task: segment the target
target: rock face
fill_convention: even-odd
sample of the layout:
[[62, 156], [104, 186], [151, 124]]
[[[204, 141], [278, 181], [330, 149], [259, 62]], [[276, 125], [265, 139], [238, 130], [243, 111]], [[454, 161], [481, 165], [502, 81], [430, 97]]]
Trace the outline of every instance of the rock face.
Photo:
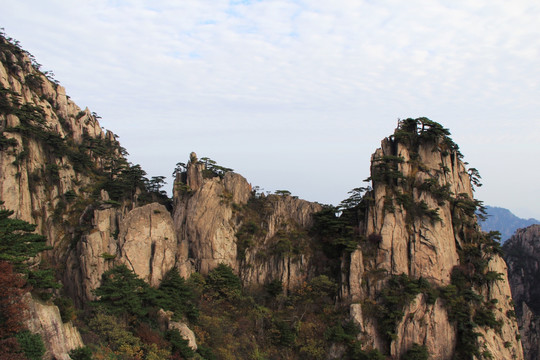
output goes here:
[[97, 209], [93, 211], [93, 218], [91, 224], [91, 230], [81, 238], [76, 247], [68, 256], [67, 265], [70, 270], [66, 272], [66, 283], [70, 293], [76, 294], [80, 304], [96, 298], [91, 292], [101, 284], [101, 275], [116, 265], [124, 264], [151, 285], [157, 287], [165, 274], [174, 267], [176, 260], [177, 242], [171, 215], [163, 205], [153, 203], [130, 210], [119, 208]]
[[540, 330], [540, 322], [538, 316], [531, 311], [528, 307], [526, 303], [522, 303], [522, 311], [518, 318], [518, 322], [522, 339], [524, 353], [526, 359], [530, 360], [537, 359], [540, 354], [540, 338], [539, 334]]
[[[68, 98], [63, 87], [53, 82], [40, 72], [27, 53], [0, 36], [0, 198], [6, 208], [14, 211], [17, 218], [37, 225], [37, 232], [45, 235], [52, 250], [41, 254], [49, 263], [62, 270], [81, 215], [91, 197], [89, 189], [95, 181], [95, 170], [101, 171], [123, 157], [114, 134], [102, 130], [95, 115], [87, 109], [82, 110]], [[40, 332], [47, 346], [49, 358], [67, 358], [68, 349], [83, 345], [75, 329], [61, 323], [57, 308], [29, 301], [32, 321], [27, 324], [31, 331]]]
[[[46, 236], [53, 249], [41, 255], [59, 270], [58, 275], [62, 277], [65, 292], [80, 306], [94, 297], [91, 291], [100, 285], [102, 274], [117, 264], [124, 263], [152, 285], [157, 286], [164, 274], [176, 264], [177, 242], [171, 215], [164, 206], [154, 203], [139, 208], [140, 185], [130, 184], [132, 193], [125, 195], [126, 178], [120, 179], [126, 169], [137, 176], [144, 172], [135, 166], [131, 166], [124, 157], [125, 150], [121, 148], [114, 134], [102, 130], [96, 114], [81, 109], [68, 98], [63, 87], [52, 81], [39, 71], [27, 53], [0, 37], [0, 197], [6, 208], [14, 210], [17, 218], [37, 225], [37, 232]], [[49, 351], [59, 358], [66, 358], [66, 349], [70, 349], [69, 336], [58, 336], [48, 331], [43, 334]], [[48, 327], [61, 328], [53, 311], [32, 302], [32, 316]], [[104, 186], [114, 191], [114, 201], [105, 190]], [[31, 330], [38, 329], [42, 325], [30, 324]]]
[[[270, 195], [261, 200], [265, 203], [265, 215], [260, 219], [261, 233], [260, 238], [254, 237], [254, 244], [247, 248], [240, 262], [241, 270], [241, 276], [245, 284], [256, 284], [261, 285], [273, 280], [280, 280], [286, 290], [296, 288], [315, 275], [316, 268], [312, 263], [314, 254], [309, 245], [309, 236], [305, 231], [311, 227], [313, 220], [312, 215], [321, 210], [321, 205], [289, 196]], [[244, 219], [242, 225], [246, 224], [250, 220]]]
[[185, 324], [181, 322], [171, 320], [173, 313], [170, 311], [165, 311], [162, 309], [160, 309], [157, 315], [158, 322], [160, 327], [160, 330], [164, 332], [167, 330], [171, 330], [173, 329], [177, 330], [184, 339], [188, 341], [188, 345], [192, 350], [196, 351], [198, 347], [196, 342], [196, 338], [194, 332]]
[[[178, 173], [175, 185], [175, 200], [174, 221], [179, 242], [179, 272], [184, 275], [194, 271], [205, 274], [221, 263], [231, 266], [242, 277], [245, 285], [263, 284], [269, 281], [277, 279], [281, 280], [286, 288], [298, 285], [309, 276], [309, 252], [304, 256], [290, 256], [288, 249], [276, 250], [276, 244], [281, 240], [276, 238], [278, 234], [289, 241], [287, 246], [294, 246], [302, 240], [297, 238], [292, 240], [287, 237], [293, 232], [306, 231], [312, 224], [312, 215], [321, 209], [320, 205], [312, 203], [287, 195], [270, 195], [266, 196], [253, 192], [250, 184], [241, 176], [229, 171], [222, 173], [219, 168], [209, 167], [197, 159], [193, 152], [185, 171]], [[240, 239], [240, 233], [250, 237]]]
[[[391, 343], [391, 354], [404, 354], [404, 349], [410, 349], [414, 343], [425, 345], [432, 359], [451, 359], [454, 353], [454, 349], [456, 342], [456, 328], [450, 322], [442, 300], [438, 300], [432, 305], [426, 303], [426, 299], [423, 294], [419, 294], [404, 310], [404, 317], [397, 326], [396, 340]], [[448, 346], [440, 346], [442, 338]]]
[[177, 242], [173, 226], [171, 215], [163, 205], [154, 203], [136, 208], [129, 212], [120, 224], [118, 256], [120, 262], [126, 264], [137, 274], [153, 286], [158, 286], [164, 276], [175, 264]]
[[84, 346], [79, 331], [73, 326], [71, 322], [67, 323], [63, 323], [60, 314], [59, 310], [56, 306], [43, 304], [31, 298], [30, 294], [26, 294], [25, 301], [27, 304], [29, 317], [26, 324], [29, 330], [34, 333], [40, 334], [45, 343], [47, 350], [43, 357], [44, 360], [58, 359], [65, 360], [71, 359], [68, 354], [71, 350]]
[[516, 311], [525, 354], [527, 359], [537, 359], [540, 355], [540, 343], [539, 338], [540, 322], [539, 318], [540, 308], [540, 225], [532, 225], [526, 228], [517, 230], [515, 234], [506, 242], [503, 248], [508, 266], [509, 281], [514, 301], [516, 305]]
[[[83, 149], [92, 144], [111, 145], [112, 154], [115, 153], [114, 144], [118, 145], [113, 133], [102, 131], [96, 116], [87, 109], [82, 110], [66, 96], [65, 88], [52, 82], [44, 75], [32, 66], [32, 62], [25, 52], [13, 46], [8, 46], [6, 41], [2, 38], [3, 47], [0, 56], [0, 87], [1, 91], [0, 126], [2, 140], [2, 150], [0, 154], [0, 197], [8, 209], [15, 209], [15, 217], [38, 225], [38, 231], [46, 235], [57, 253], [64, 253], [70, 241], [66, 237], [66, 228], [61, 225], [62, 221], [72, 221], [65, 210], [74, 208], [76, 204], [69, 204], [74, 195], [81, 195], [92, 181], [91, 176], [81, 171], [87, 161], [93, 161], [92, 166], [102, 168], [109, 163], [103, 156], [91, 150], [87, 152]], [[64, 254], [56, 254], [50, 258], [53, 262]]]
[[[179, 180], [175, 184], [175, 203], [174, 220], [185, 265], [188, 259], [193, 259], [195, 269], [204, 274], [222, 262], [236, 269], [236, 243], [232, 204], [245, 205], [251, 193], [251, 187], [242, 176], [228, 171], [223, 177], [209, 175], [207, 179], [203, 178], [203, 172], [208, 171], [205, 165], [195, 161], [189, 162], [185, 183], [187, 188], [179, 189]], [[180, 273], [185, 273], [191, 271], [187, 268]], [[193, 160], [196, 155], [192, 154]]]
[[[517, 324], [510, 315], [513, 308], [504, 263], [496, 253], [498, 245], [479, 230], [474, 213], [479, 204], [473, 200], [471, 180], [476, 180], [474, 170], [470, 175], [461, 160], [457, 147], [447, 136], [447, 130], [426, 119], [407, 119], [401, 123], [393, 136], [382, 141], [381, 147], [372, 157], [371, 175], [374, 188], [364, 196], [364, 219], [358, 226], [365, 230], [366, 241], [346, 259], [342, 267], [349, 270], [344, 282], [343, 292], [355, 303], [351, 312], [354, 319], [364, 330], [362, 340], [398, 359], [415, 343], [425, 346], [429, 354], [438, 359], [451, 359], [454, 355], [479, 357], [491, 355], [499, 359], [523, 358], [521, 344], [516, 340]], [[380, 333], [381, 325], [385, 320], [359, 309], [370, 303], [380, 303], [386, 306], [398, 294], [406, 292], [415, 279], [427, 280], [430, 288], [441, 292], [442, 296], [430, 303], [425, 300], [428, 292], [421, 292], [400, 311], [401, 320], [396, 322], [392, 337]], [[471, 306], [463, 320], [477, 318], [486, 311], [493, 320], [491, 327], [477, 325], [476, 330], [483, 335], [476, 340], [477, 351], [473, 350], [464, 355], [464, 344], [474, 340], [462, 330], [455, 307], [452, 311], [452, 302], [465, 297], [460, 292], [472, 291], [478, 295], [477, 305]], [[399, 275], [409, 283], [391, 289], [397, 282], [388, 283], [389, 279]], [[497, 281], [477, 280], [496, 275]], [[449, 298], [445, 294], [456, 289], [458, 293]], [[467, 281], [457, 282], [458, 275], [463, 275]], [[496, 309], [488, 303], [498, 304]]]

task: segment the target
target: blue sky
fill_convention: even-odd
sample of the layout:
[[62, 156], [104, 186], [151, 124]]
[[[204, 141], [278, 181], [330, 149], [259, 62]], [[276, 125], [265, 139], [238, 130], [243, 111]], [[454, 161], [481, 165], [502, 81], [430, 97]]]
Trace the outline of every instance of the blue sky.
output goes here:
[[392, 133], [398, 118], [426, 116], [450, 129], [470, 165], [480, 170], [484, 184], [476, 196], [487, 204], [509, 208], [519, 216], [540, 218], [540, 113], [540, 4], [536, 1], [334, 1], [119, 1], [1, 0], [0, 25], [38, 59], [45, 70], [51, 69], [77, 105], [102, 115], [102, 125], [118, 134], [133, 163], [140, 163], [150, 175], [170, 175], [176, 163], [187, 161], [191, 150], [236, 170], [252, 183], [270, 191], [284, 188], [307, 200], [336, 204], [369, 175], [369, 158], [384, 137]]

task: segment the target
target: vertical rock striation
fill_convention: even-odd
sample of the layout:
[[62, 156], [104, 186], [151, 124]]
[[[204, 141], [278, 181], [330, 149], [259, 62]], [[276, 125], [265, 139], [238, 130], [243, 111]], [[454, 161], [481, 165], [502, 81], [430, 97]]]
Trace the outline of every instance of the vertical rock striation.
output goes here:
[[174, 216], [175, 227], [180, 244], [180, 274], [186, 274], [192, 271], [191, 264], [195, 266], [193, 270], [206, 274], [220, 263], [226, 264], [237, 270], [236, 258], [237, 248], [236, 249], [235, 225], [232, 205], [241, 206], [246, 204], [251, 194], [251, 185], [241, 176], [232, 172], [220, 173], [215, 173], [198, 160], [193, 152], [185, 173], [178, 174], [175, 184], [174, 195], [175, 199]]
[[[365, 239], [343, 264], [348, 271], [342, 292], [354, 302], [351, 312], [355, 321], [363, 329], [362, 340], [396, 358], [403, 356], [415, 343], [424, 346], [428, 353], [438, 359], [450, 359], [455, 356], [500, 359], [523, 358], [521, 344], [516, 338], [517, 324], [511, 315], [513, 308], [504, 263], [498, 253], [499, 245], [490, 234], [481, 233], [477, 224], [475, 212], [482, 205], [474, 199], [471, 181], [478, 182], [476, 169], [466, 170], [457, 147], [448, 136], [449, 132], [438, 124], [424, 118], [403, 120], [393, 136], [383, 140], [380, 148], [372, 155], [371, 176], [373, 187], [365, 196], [361, 203], [363, 218], [359, 226], [364, 229]], [[379, 310], [382, 305], [384, 310], [382, 315]]]
[[194, 270], [205, 274], [221, 263], [231, 266], [241, 277], [246, 285], [261, 285], [273, 280], [281, 280], [286, 289], [297, 286], [309, 277], [311, 267], [309, 249], [302, 253], [293, 254], [292, 250], [306, 242], [308, 237], [307, 232], [312, 223], [312, 215], [321, 209], [320, 205], [301, 200], [287, 194], [281, 195], [272, 195], [256, 194], [249, 183], [241, 176], [215, 165], [209, 166], [200, 160], [192, 153], [191, 158], [185, 169], [177, 174], [174, 195], [175, 200], [174, 221], [179, 242], [179, 270], [184, 276]]
[[95, 299], [92, 290], [100, 286], [102, 274], [116, 265], [124, 264], [151, 285], [157, 287], [166, 273], [175, 266], [178, 246], [171, 215], [163, 205], [153, 203], [129, 210], [123, 208], [107, 208], [94, 210], [90, 231], [82, 236], [76, 247], [69, 255], [67, 259], [67, 266], [69, 270], [65, 274], [65, 284], [70, 293], [75, 294], [79, 304]]
[[508, 265], [509, 282], [516, 307], [516, 313], [520, 329], [526, 359], [537, 359], [540, 355], [540, 337], [539, 333], [540, 327], [540, 250], [540, 225], [532, 225], [523, 229], [518, 229], [515, 233], [503, 246], [505, 260]]
[[25, 301], [27, 305], [28, 317], [26, 324], [29, 330], [33, 333], [39, 334], [44, 341], [47, 350], [43, 357], [44, 360], [58, 359], [65, 360], [71, 359], [68, 355], [71, 350], [82, 347], [83, 343], [79, 331], [75, 328], [71, 322], [63, 323], [57, 306], [44, 304], [34, 299], [28, 293], [25, 297]]

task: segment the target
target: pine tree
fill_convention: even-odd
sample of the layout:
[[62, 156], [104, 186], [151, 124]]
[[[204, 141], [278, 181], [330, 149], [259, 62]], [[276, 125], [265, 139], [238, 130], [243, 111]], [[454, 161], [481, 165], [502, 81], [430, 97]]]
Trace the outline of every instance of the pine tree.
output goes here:
[[9, 261], [15, 266], [16, 270], [25, 273], [28, 271], [25, 262], [31, 258], [35, 257], [39, 252], [50, 249], [46, 244], [46, 237], [38, 234], [34, 233], [36, 226], [20, 219], [13, 219], [9, 217], [15, 212], [1, 208], [0, 213], [0, 260]]
[[177, 269], [175, 267], [165, 275], [159, 288], [159, 293], [158, 304], [161, 308], [175, 312], [175, 317], [180, 317], [184, 315], [190, 320], [195, 320], [198, 316], [198, 310], [196, 303], [195, 295], [192, 288], [179, 274]]
[[[25, 275], [25, 279], [35, 290], [39, 291], [52, 288], [58, 288], [61, 286], [55, 281], [53, 270], [51, 269], [30, 268], [29, 261], [37, 256], [42, 251], [51, 249], [51, 247], [46, 245], [46, 238], [45, 236], [34, 233], [36, 226], [25, 221], [11, 218], [14, 212], [10, 210], [0, 209], [0, 261], [6, 261], [12, 264], [15, 271]], [[4, 203], [0, 201], [0, 206]], [[46, 295], [43, 291], [41, 295]]]
[[133, 271], [129, 269], [124, 265], [119, 265], [104, 273], [102, 279], [102, 285], [93, 291], [100, 299], [95, 303], [98, 307], [113, 315], [130, 315], [139, 318], [147, 315], [151, 307], [155, 306], [157, 293], [155, 289], [152, 288]]

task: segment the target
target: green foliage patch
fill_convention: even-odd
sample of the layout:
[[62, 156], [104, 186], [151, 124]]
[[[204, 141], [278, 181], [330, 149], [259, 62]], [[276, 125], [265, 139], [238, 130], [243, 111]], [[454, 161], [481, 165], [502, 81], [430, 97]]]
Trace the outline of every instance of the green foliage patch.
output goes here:
[[437, 297], [438, 293], [428, 281], [422, 278], [416, 279], [412, 279], [404, 273], [400, 275], [393, 275], [389, 278], [385, 288], [381, 291], [376, 309], [370, 311], [376, 316], [380, 333], [384, 335], [389, 341], [394, 339], [396, 335], [395, 331], [397, 324], [404, 318], [404, 309], [417, 295], [421, 293], [425, 294], [427, 304], [434, 304]]

